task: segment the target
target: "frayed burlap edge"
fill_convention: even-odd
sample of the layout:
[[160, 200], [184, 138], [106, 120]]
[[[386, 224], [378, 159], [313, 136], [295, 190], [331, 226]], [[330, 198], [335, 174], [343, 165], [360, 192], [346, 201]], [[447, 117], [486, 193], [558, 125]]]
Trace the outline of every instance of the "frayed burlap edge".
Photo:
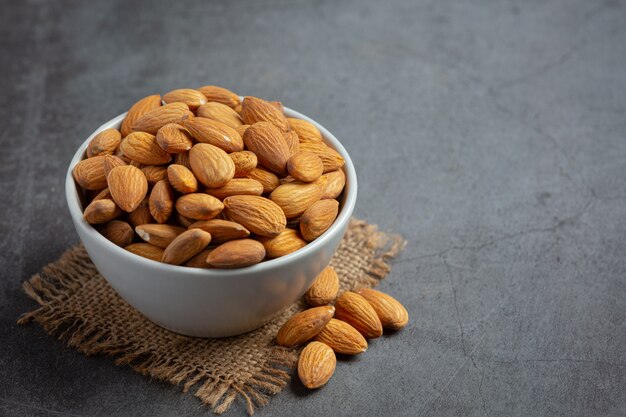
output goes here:
[[[207, 405], [217, 414], [227, 411], [238, 397], [243, 398], [248, 414], [253, 415], [256, 408], [267, 404], [272, 396], [280, 392], [290, 380], [290, 372], [297, 364], [298, 350], [273, 346], [262, 368], [243, 383], [227, 381], [222, 377], [212, 375], [199, 367], [192, 368], [171, 358], [156, 355], [151, 351], [144, 351], [137, 346], [113, 344], [111, 334], [81, 319], [51, 307], [51, 302], [62, 302], [73, 294], [81, 284], [80, 279], [86, 274], [98, 274], [81, 244], [66, 251], [57, 261], [44, 267], [42, 271], [23, 283], [24, 292], [39, 304], [38, 308], [22, 315], [18, 320], [18, 324], [25, 324], [34, 321], [41, 325], [46, 332], [87, 356], [99, 354], [114, 357], [116, 365], [127, 365], [140, 374], [176, 385], [183, 384], [182, 391], [187, 392], [198, 385], [194, 395]], [[391, 235], [378, 231], [377, 227], [361, 220], [352, 219], [349, 228], [349, 233], [364, 241], [363, 248], [372, 251], [372, 258], [363, 275], [349, 281], [341, 280], [342, 290], [375, 286], [388, 274], [391, 268], [389, 261], [404, 248], [406, 242], [400, 235]], [[351, 268], [350, 262], [343, 266], [341, 259], [334, 258], [332, 263], [341, 278], [341, 268]], [[292, 314], [303, 309], [305, 304], [298, 302], [287, 309]]]

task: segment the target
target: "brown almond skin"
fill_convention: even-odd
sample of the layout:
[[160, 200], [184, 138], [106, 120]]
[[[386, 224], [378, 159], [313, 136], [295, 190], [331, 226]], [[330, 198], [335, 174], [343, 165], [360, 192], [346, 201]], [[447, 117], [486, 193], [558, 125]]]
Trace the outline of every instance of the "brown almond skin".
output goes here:
[[232, 159], [235, 166], [235, 171], [234, 178], [241, 178], [246, 177], [249, 172], [256, 168], [258, 161], [256, 156], [253, 152], [247, 151], [241, 151], [237, 152], [229, 153], [229, 157]]
[[234, 129], [241, 135], [242, 139], [245, 132], [250, 125], [246, 124], [244, 124]]
[[111, 196], [108, 188], [105, 188], [97, 194], [95, 195], [91, 201], [94, 201], [102, 199], [111, 199]]
[[142, 116], [146, 113], [159, 107], [162, 105], [161, 95], [151, 95], [141, 99], [130, 108], [121, 126], [121, 133], [122, 137], [125, 137], [132, 132], [131, 126]]
[[146, 224], [135, 227], [135, 230], [138, 236], [146, 242], [164, 249], [179, 235], [185, 231], [185, 228], [166, 224]]
[[376, 290], [366, 288], [362, 288], [356, 292], [367, 300], [377, 314], [384, 328], [394, 330], [398, 330], [406, 326], [409, 321], [409, 317], [408, 313], [402, 304], [394, 298], [389, 295]]
[[166, 153], [173, 154], [179, 154], [188, 151], [193, 145], [193, 139], [190, 133], [182, 126], [176, 123], [171, 123], [166, 125], [165, 125], [159, 129], [156, 135], [156, 140], [158, 144]]
[[360, 295], [354, 292], [347, 291], [340, 295], [335, 302], [336, 313], [335, 315], [337, 319], [342, 320], [348, 323], [358, 330], [366, 339], [376, 338], [381, 336], [383, 330], [381, 322], [373, 307]]
[[207, 259], [208, 255], [212, 252], [213, 248], [206, 248], [194, 256], [183, 264], [187, 267], [200, 268], [211, 268], [211, 266], [207, 263]]
[[232, 160], [225, 151], [215, 146], [205, 143], [197, 143], [189, 152], [189, 158], [191, 166], [191, 170], [199, 182], [210, 188], [217, 188], [223, 186], [234, 177], [235, 170], [235, 166]]
[[280, 130], [275, 126], [268, 122], [259, 122], [252, 125], [245, 131], [243, 140], [247, 149], [255, 153], [260, 164], [272, 172], [279, 176], [284, 176], [287, 172], [287, 163], [291, 154], [290, 150]]
[[287, 164], [287, 169], [290, 175], [296, 179], [303, 182], [312, 182], [320, 178], [323, 173], [324, 166], [320, 158], [316, 154], [309, 152], [300, 152], [291, 156]]
[[290, 151], [290, 155], [292, 156], [300, 152], [300, 145], [299, 138], [296, 132], [294, 131], [291, 131], [287, 132], [283, 132], [283, 136], [287, 144]]
[[228, 269], [246, 267], [259, 263], [265, 258], [265, 251], [261, 243], [252, 239], [240, 239], [228, 241], [213, 249], [207, 257], [207, 264], [215, 268]]
[[197, 221], [188, 226], [189, 229], [198, 228], [203, 230], [211, 234], [213, 243], [223, 243], [227, 241], [246, 238], [251, 234], [245, 227], [238, 223], [226, 220], [218, 219], [213, 219], [206, 221]]
[[336, 309], [332, 306], [321, 306], [312, 308], [296, 314], [289, 319], [279, 330], [276, 337], [279, 345], [291, 348], [303, 344], [314, 337], [323, 329], [333, 316]]
[[300, 219], [299, 227], [303, 238], [308, 242], [310, 242], [316, 239], [324, 233], [334, 222], [338, 214], [339, 204], [336, 200], [329, 200], [320, 200], [314, 203], [308, 208], [304, 212]]
[[80, 187], [86, 190], [101, 190], [107, 187], [107, 182], [104, 169], [104, 156], [94, 156], [94, 157], [82, 160], [76, 164], [72, 171], [73, 177]]
[[291, 129], [296, 132], [299, 138], [300, 142], [305, 143], [309, 142], [316, 143], [322, 142], [322, 137], [321, 133], [318, 128], [308, 121], [294, 118], [286, 118], [289, 124]]
[[124, 161], [124, 160], [117, 156], [113, 155], [104, 155], [104, 161], [103, 159], [105, 177], [108, 177], [108, 175], [112, 169], [118, 166], [123, 166], [128, 164]]
[[315, 338], [314, 340], [322, 342], [329, 346], [334, 352], [339, 354], [354, 355], [362, 353], [366, 351], [368, 347], [367, 341], [356, 329], [346, 322], [332, 318], [329, 322]]
[[208, 246], [211, 240], [211, 235], [208, 233], [200, 229], [192, 229], [184, 232], [179, 235], [169, 244], [165, 250], [161, 262], [174, 265], [181, 265], [190, 259]]
[[210, 220], [219, 214], [224, 207], [223, 203], [215, 197], [202, 193], [192, 193], [181, 196], [177, 199], [175, 205], [177, 212], [183, 216], [197, 220]]
[[107, 223], [119, 216], [122, 212], [113, 200], [109, 199], [100, 199], [91, 202], [84, 210], [83, 216], [86, 221], [91, 224], [102, 224]]
[[144, 174], [140, 169], [130, 165], [124, 165], [112, 169], [107, 177], [108, 187], [112, 198], [121, 209], [127, 212], [131, 212], [135, 210], [146, 196], [148, 189], [148, 184]]
[[322, 142], [323, 143], [318, 143], [300, 142], [300, 150], [314, 153], [322, 160], [324, 167], [324, 173], [332, 171], [339, 169], [344, 165], [345, 161], [343, 157], [337, 152]]
[[224, 104], [217, 102], [209, 102], [197, 108], [197, 115], [198, 117], [211, 119], [222, 123], [234, 129], [243, 126], [243, 121], [238, 113], [230, 107]]
[[255, 195], [260, 196], [263, 192], [263, 185], [259, 182], [255, 180], [247, 178], [234, 178], [223, 186], [218, 188], [207, 188], [205, 192], [221, 200], [232, 195]]
[[313, 341], [304, 348], [299, 357], [298, 366], [298, 375], [300, 380], [304, 386], [310, 389], [316, 389], [326, 384], [330, 379], [334, 373], [336, 366], [336, 358], [335, 354], [331, 348], [323, 343], [317, 341]]
[[269, 198], [279, 206], [284, 211], [286, 218], [291, 219], [301, 216], [310, 206], [321, 198], [323, 190], [317, 183], [305, 183], [295, 182], [293, 183], [286, 183], [279, 186], [270, 194]]
[[175, 190], [183, 194], [195, 193], [198, 189], [198, 183], [196, 178], [192, 172], [188, 168], [183, 165], [176, 164], [168, 165], [167, 172], [167, 177], [170, 184]]
[[148, 243], [140, 242], [142, 243], [134, 243], [123, 248], [130, 252], [143, 257], [149, 259], [160, 262], [163, 255], [164, 249], [161, 248]]
[[248, 178], [253, 179], [261, 183], [263, 187], [263, 193], [266, 194], [270, 193], [276, 189], [280, 184], [280, 180], [275, 174], [260, 167], [255, 167], [245, 176]]
[[276, 258], [284, 256], [296, 251], [306, 246], [307, 242], [303, 240], [297, 231], [292, 229], [286, 228], [277, 236], [269, 238], [270, 237], [260, 238], [265, 250], [268, 258]]
[[240, 101], [239, 96], [235, 93], [225, 88], [217, 86], [204, 86], [197, 89], [199, 91], [205, 96], [208, 102], [218, 102], [226, 105], [234, 109], [241, 104]]
[[336, 298], [339, 288], [339, 279], [337, 274], [333, 267], [328, 266], [317, 276], [313, 284], [305, 294], [305, 299], [310, 306], [319, 306], [332, 303]]
[[322, 175], [322, 179], [326, 180], [323, 188], [322, 199], [334, 199], [338, 197], [342, 192], [345, 186], [346, 179], [343, 170], [339, 169], [338, 170], [332, 171]]
[[161, 180], [155, 184], [150, 194], [149, 201], [149, 207], [152, 217], [159, 223], [166, 223], [173, 211], [174, 207], [174, 192], [167, 180]]
[[189, 152], [187, 151], [188, 152], [179, 153], [174, 155], [174, 163], [179, 165], [183, 165], [184, 166], [191, 171], [191, 165], [189, 161]]
[[171, 161], [171, 156], [159, 146], [155, 136], [149, 133], [143, 132], [133, 132], [124, 139], [120, 145], [120, 148], [124, 155], [136, 162], [147, 165], [160, 165], [168, 163]]
[[260, 98], [248, 96], [244, 98], [241, 111], [241, 116], [245, 124], [253, 125], [254, 123], [261, 122], [268, 122], [272, 124], [282, 131], [289, 131], [290, 127], [288, 122], [281, 109], [274, 105]]
[[128, 220], [131, 225], [135, 227], [146, 224], [154, 223], [154, 219], [151, 214], [149, 210], [149, 198], [145, 198], [136, 209], [128, 214]]
[[198, 142], [210, 144], [219, 148], [228, 153], [233, 152], [237, 152], [243, 150], [244, 143], [241, 137], [237, 131], [225, 124], [214, 120], [201, 117], [197, 117], [184, 121], [183, 125]]
[[189, 108], [186, 104], [179, 102], [175, 102], [154, 109], [144, 114], [135, 121], [131, 127], [132, 131], [140, 131], [149, 133], [155, 135], [160, 128], [170, 123], [179, 123], [193, 116], [193, 113], [190, 114]]
[[140, 168], [147, 180], [149, 185], [154, 185], [158, 182], [162, 180], [167, 180], [167, 166], [156, 166], [148, 165]]
[[113, 220], [103, 225], [99, 232], [110, 241], [120, 247], [125, 247], [131, 244], [133, 240], [134, 236], [134, 231], [132, 227], [126, 222], [119, 220]]
[[179, 102], [183, 103], [187, 105], [189, 109], [194, 110], [207, 102], [206, 97], [200, 92], [196, 90], [192, 89], [177, 89], [171, 91], [167, 93], [163, 96], [163, 100], [166, 104]]
[[241, 195], [239, 196], [231, 196], [224, 199], [224, 212], [227, 218], [242, 225], [251, 232], [261, 236], [273, 237], [281, 233], [286, 228], [286, 219], [284, 214], [280, 207], [270, 200], [266, 198], [258, 196]]
[[88, 158], [101, 155], [113, 155], [116, 151], [121, 141], [121, 133], [116, 129], [110, 128], [102, 131], [95, 136], [90, 142], [87, 149], [87, 156]]

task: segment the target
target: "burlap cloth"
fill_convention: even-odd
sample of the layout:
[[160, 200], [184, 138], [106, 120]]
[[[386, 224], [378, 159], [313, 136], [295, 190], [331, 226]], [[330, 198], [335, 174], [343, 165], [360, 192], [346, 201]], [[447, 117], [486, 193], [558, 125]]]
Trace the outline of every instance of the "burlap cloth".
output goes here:
[[[38, 308], [21, 316], [17, 322], [23, 324], [34, 321], [40, 324], [47, 333], [56, 337], [85, 355], [103, 354], [113, 356], [117, 365], [128, 365], [141, 374], [182, 386], [183, 392], [194, 391], [194, 395], [218, 414], [227, 411], [238, 397], [244, 400], [249, 414], [253, 414], [255, 408], [267, 404], [271, 396], [281, 391], [290, 379], [290, 370], [297, 362], [297, 350], [281, 348], [275, 344], [275, 335], [282, 324], [292, 315], [305, 307], [302, 301], [294, 303], [270, 323], [257, 330], [241, 336], [219, 339], [205, 339], [182, 336], [164, 329], [150, 322], [119, 297], [116, 293], [98, 273], [82, 245], [77, 245], [67, 251], [56, 261], [48, 265], [23, 284], [24, 291], [39, 304]], [[346, 290], [361, 286], [374, 286], [390, 272], [389, 259], [398, 254], [405, 242], [401, 237], [380, 232], [372, 225], [353, 219], [345, 236], [331, 263], [339, 275], [342, 289]]]

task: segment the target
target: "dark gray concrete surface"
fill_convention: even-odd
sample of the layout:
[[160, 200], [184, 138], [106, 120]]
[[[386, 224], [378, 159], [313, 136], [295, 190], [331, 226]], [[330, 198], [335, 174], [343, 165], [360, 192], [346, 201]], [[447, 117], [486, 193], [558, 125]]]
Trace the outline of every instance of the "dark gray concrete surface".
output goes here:
[[[0, 416], [186, 416], [211, 414], [194, 397], [116, 366], [108, 358], [85, 358], [48, 336], [37, 326], [17, 327], [17, 315], [35, 306], [20, 291], [20, 283], [77, 241], [64, 201], [63, 181], [67, 165], [76, 147], [100, 124], [125, 110], [134, 100], [151, 93], [204, 84], [224, 85], [241, 93], [276, 99], [320, 121], [343, 141], [357, 166], [360, 185], [356, 216], [405, 235], [409, 243], [383, 287], [405, 303], [413, 319], [408, 329], [375, 341], [365, 356], [339, 363], [332, 382], [319, 391], [306, 394], [296, 381], [257, 414], [261, 416], [625, 416], [626, 404], [626, 3], [618, 1], [380, 1], [128, 2], [31, 1], [4, 2], [0, 16], [1, 75], [0, 80], [0, 185], [1, 271], [0, 312]], [[226, 415], [245, 415], [244, 407], [238, 403]]]

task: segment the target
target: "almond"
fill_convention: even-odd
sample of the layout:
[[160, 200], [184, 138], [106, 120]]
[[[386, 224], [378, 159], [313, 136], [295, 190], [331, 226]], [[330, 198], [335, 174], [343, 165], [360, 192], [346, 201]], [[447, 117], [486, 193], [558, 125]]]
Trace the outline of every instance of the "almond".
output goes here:
[[131, 126], [143, 115], [161, 106], [162, 102], [160, 95], [150, 95], [136, 102], [129, 110], [121, 126], [121, 133], [122, 137], [125, 137], [132, 132]]
[[148, 243], [135, 243], [125, 247], [126, 250], [130, 252], [143, 257], [149, 259], [160, 262], [162, 258], [164, 250], [161, 248]]
[[217, 102], [208, 102], [198, 108], [197, 113], [198, 117], [211, 119], [222, 123], [234, 129], [235, 129], [243, 125], [243, 121], [238, 113], [230, 107], [224, 104]]
[[229, 157], [232, 159], [235, 166], [235, 178], [241, 178], [246, 176], [250, 171], [256, 167], [258, 162], [256, 156], [253, 152], [247, 151], [241, 151], [237, 152], [229, 153]]
[[241, 239], [229, 241], [218, 246], [211, 251], [207, 258], [207, 263], [211, 266], [217, 268], [222, 268], [227, 269], [244, 267], [253, 265], [262, 261], [265, 256], [265, 251], [261, 243], [252, 239]]
[[332, 306], [323, 306], [321, 307], [315, 307], [296, 314], [283, 324], [276, 336], [278, 344], [285, 347], [292, 348], [304, 343], [316, 336], [332, 318], [336, 309]]
[[174, 222], [181, 226], [185, 228], [189, 228], [192, 224], [196, 222], [196, 220], [183, 216], [176, 212], [174, 214]]
[[128, 220], [131, 225], [135, 227], [146, 224], [153, 223], [154, 221], [149, 209], [149, 198], [144, 198], [144, 199], [137, 208], [128, 215]]
[[236, 195], [255, 195], [260, 196], [263, 192], [263, 187], [261, 183], [255, 180], [247, 178], [234, 178], [223, 186], [218, 188], [210, 188], [206, 190], [207, 193], [221, 200], [229, 196]]
[[114, 168], [118, 166], [122, 166], [127, 165], [127, 163], [119, 157], [114, 155], [105, 155], [103, 160], [105, 177], [108, 177], [109, 172]]
[[344, 165], [345, 161], [343, 157], [336, 151], [323, 143], [317, 143], [301, 142], [300, 147], [301, 151], [306, 151], [314, 153], [322, 160], [324, 167], [324, 173], [336, 170], [340, 168]]
[[235, 129], [240, 135], [243, 139], [243, 136], [245, 132], [250, 125], [246, 124], [244, 124], [242, 125], [235, 128]]
[[313, 284], [305, 294], [305, 299], [310, 306], [319, 306], [328, 304], [334, 301], [337, 295], [339, 288], [339, 281], [338, 276], [334, 268], [329, 266], [324, 269], [316, 278]]
[[290, 151], [290, 155], [292, 156], [300, 152], [300, 144], [298, 136], [296, 132], [294, 131], [291, 131], [287, 132], [283, 132], [283, 136], [287, 144]]
[[188, 152], [179, 153], [174, 155], [175, 161], [174, 159], [175, 164], [182, 165], [191, 170], [191, 165], [189, 161], [189, 152], [187, 151]]
[[72, 171], [73, 177], [80, 187], [87, 190], [102, 190], [107, 186], [107, 182], [104, 170], [104, 156], [94, 156], [94, 157], [82, 160], [76, 164]]
[[268, 122], [260, 122], [252, 125], [245, 131], [243, 140], [247, 148], [256, 154], [259, 162], [267, 169], [280, 176], [286, 175], [286, 168], [287, 162], [290, 156], [290, 150], [280, 130], [272, 124]]
[[91, 201], [94, 201], [102, 199], [111, 199], [111, 195], [109, 189], [107, 188], [105, 188], [97, 194], [95, 195]]
[[251, 232], [263, 236], [273, 237], [278, 235], [285, 229], [286, 223], [286, 219], [284, 214], [280, 207], [270, 200], [264, 197], [256, 196], [240, 195], [242, 196], [231, 196], [224, 199], [225, 214], [229, 220], [236, 222], [242, 225]]
[[323, 234], [334, 222], [338, 214], [339, 204], [335, 199], [328, 199], [326, 200], [320, 200], [314, 203], [305, 211], [300, 219], [299, 227], [303, 237], [307, 242], [311, 242]]
[[324, 343], [330, 347], [334, 352], [339, 354], [354, 355], [362, 353], [367, 350], [368, 344], [365, 338], [356, 329], [346, 322], [332, 318], [315, 338], [315, 340]]
[[282, 131], [289, 131], [290, 129], [288, 121], [281, 110], [263, 99], [248, 96], [243, 99], [241, 114], [243, 121], [247, 124], [252, 125], [258, 122], [268, 122], [272, 124]]
[[110, 128], [102, 131], [95, 136], [90, 142], [87, 148], [87, 157], [90, 158], [94, 156], [105, 155], [111, 155], [115, 153], [121, 141], [121, 133], [116, 129]]
[[323, 191], [321, 187], [316, 183], [305, 183], [296, 182], [292, 183], [286, 183], [279, 186], [270, 194], [269, 198], [279, 206], [280, 206], [288, 219], [298, 217], [304, 213], [311, 205], [320, 199]]
[[219, 148], [227, 152], [235, 152], [243, 150], [243, 140], [237, 131], [225, 124], [217, 121], [201, 117], [186, 120], [183, 125], [198, 142], [210, 144]]
[[110, 172], [107, 178], [109, 190], [112, 198], [121, 209], [127, 212], [131, 212], [136, 209], [145, 197], [148, 190], [148, 184], [144, 175], [140, 169], [129, 165], [114, 167]]
[[276, 189], [280, 185], [280, 181], [276, 175], [260, 167], [256, 167], [250, 170], [246, 176], [248, 178], [253, 179], [261, 183], [263, 187], [263, 193], [265, 194], [270, 193]]
[[162, 127], [170, 123], [178, 123], [190, 117], [189, 107], [185, 104], [180, 102], [167, 104], [149, 111], [138, 118], [132, 126], [132, 131], [140, 131], [149, 133], [154, 135]]
[[356, 328], [366, 339], [381, 337], [382, 333], [382, 325], [378, 316], [373, 308], [364, 297], [354, 292], [348, 291], [339, 296], [335, 303], [336, 313], [336, 318], [344, 321]]
[[334, 199], [338, 197], [342, 192], [345, 186], [345, 173], [340, 169], [328, 172], [321, 177], [326, 179], [322, 195], [322, 199]]
[[298, 136], [301, 143], [318, 143], [322, 142], [322, 137], [321, 133], [317, 127], [311, 123], [305, 120], [293, 118], [286, 118], [289, 124], [291, 129], [296, 132]]
[[126, 222], [118, 220], [112, 220], [104, 225], [100, 230], [100, 233], [110, 241], [118, 246], [123, 247], [130, 245], [132, 243], [134, 236], [134, 232], [131, 226]]
[[394, 330], [398, 330], [406, 326], [409, 321], [409, 317], [408, 313], [402, 304], [394, 298], [389, 295], [373, 289], [364, 288], [357, 291], [357, 293], [367, 300], [369, 304], [373, 307], [381, 322], [383, 327]]
[[323, 343], [317, 341], [313, 341], [304, 348], [299, 357], [298, 364], [298, 375], [300, 380], [304, 386], [310, 389], [316, 389], [326, 384], [330, 379], [334, 373], [336, 366], [336, 358], [335, 354], [331, 348]]
[[207, 259], [208, 255], [212, 252], [213, 248], [208, 248], [201, 251], [183, 264], [188, 267], [199, 268], [211, 268], [211, 266], [207, 263]]
[[208, 102], [218, 102], [226, 105], [232, 108], [236, 107], [240, 104], [240, 100], [238, 95], [227, 89], [221, 87], [215, 86], [206, 86], [196, 89], [199, 91], [205, 96]]
[[112, 199], [100, 199], [91, 202], [84, 210], [83, 216], [86, 221], [91, 224], [102, 224], [107, 223], [117, 217], [122, 213], [120, 209]]
[[173, 103], [183, 103], [187, 105], [189, 109], [194, 110], [207, 102], [206, 97], [200, 92], [196, 90], [190, 89], [177, 89], [171, 91], [167, 93], [163, 96], [163, 100], [166, 104]]
[[157, 132], [156, 137], [157, 144], [167, 153], [172, 154], [179, 154], [188, 151], [193, 145], [193, 139], [191, 135], [187, 130], [187, 129], [180, 125], [175, 123], [169, 123], [160, 128]]
[[190, 159], [191, 169], [197, 179], [206, 186], [212, 188], [217, 188], [223, 186], [234, 177], [235, 167], [233, 162], [226, 152], [219, 148], [210, 144], [204, 143], [197, 143], [190, 151]]
[[135, 230], [138, 236], [146, 242], [164, 249], [179, 235], [185, 231], [184, 228], [167, 224], [146, 224], [135, 227]]
[[182, 165], [176, 164], [168, 165], [167, 172], [167, 177], [169, 182], [174, 189], [183, 194], [187, 194], [196, 192], [198, 188], [198, 184], [195, 176], [189, 169]]
[[213, 243], [221, 243], [232, 240], [247, 238], [251, 233], [243, 226], [235, 222], [218, 219], [213, 219], [206, 221], [197, 221], [188, 226], [189, 229], [198, 228], [203, 230], [211, 234]]
[[158, 223], [166, 223], [174, 209], [174, 193], [172, 188], [169, 184], [167, 180], [161, 180], [155, 184], [150, 194], [149, 201], [149, 209], [152, 216]]
[[297, 231], [292, 229], [286, 228], [279, 235], [272, 237], [262, 238], [261, 241], [264, 247], [268, 258], [276, 258], [284, 256], [296, 251], [306, 246], [307, 242], [303, 240]]
[[324, 166], [320, 158], [316, 154], [309, 152], [300, 152], [291, 156], [287, 164], [287, 169], [290, 175], [296, 179], [303, 182], [312, 182], [320, 178], [323, 173]]
[[161, 165], [171, 161], [171, 156], [159, 146], [154, 135], [144, 132], [133, 132], [124, 139], [120, 145], [120, 148], [127, 157], [134, 161], [148, 165]]
[[182, 196], [177, 199], [175, 204], [177, 212], [186, 217], [197, 220], [209, 220], [211, 219], [221, 212], [224, 207], [221, 201], [214, 197], [203, 193], [191, 193]]
[[181, 265], [207, 247], [211, 240], [211, 235], [208, 233], [200, 229], [192, 229], [184, 232], [177, 236], [166, 248], [163, 254], [162, 262], [174, 265]]
[[156, 166], [148, 165], [140, 168], [147, 180], [149, 185], [153, 186], [153, 185], [162, 180], [167, 179], [167, 166]]

